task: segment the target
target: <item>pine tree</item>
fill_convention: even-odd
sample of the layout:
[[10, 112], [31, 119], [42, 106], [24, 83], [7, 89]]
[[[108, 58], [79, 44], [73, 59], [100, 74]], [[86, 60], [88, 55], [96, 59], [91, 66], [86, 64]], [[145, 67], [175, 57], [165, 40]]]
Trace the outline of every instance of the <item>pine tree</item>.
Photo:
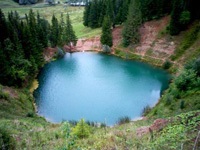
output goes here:
[[139, 2], [138, 0], [133, 0], [131, 3], [130, 7], [129, 5], [129, 11], [128, 16], [126, 21], [122, 32], [123, 40], [123, 44], [125, 47], [131, 44], [135, 44], [139, 42], [139, 26], [141, 25], [142, 21], [141, 11], [139, 7]]
[[30, 41], [31, 47], [30, 52], [31, 50], [31, 56], [34, 60], [33, 63], [35, 60], [36, 64], [38, 70], [44, 63], [44, 59], [42, 55], [43, 49], [43, 47], [41, 43], [39, 37], [38, 39], [39, 35], [38, 26], [35, 14], [34, 13], [32, 10], [30, 10], [28, 16], [28, 26]]
[[63, 46], [64, 45], [65, 37], [65, 32], [64, 32], [66, 24], [65, 24], [63, 16], [63, 13], [61, 13], [61, 17], [59, 27], [60, 27], [59, 31], [60, 29], [59, 33], [60, 31], [60, 42], [59, 40], [58, 45]]
[[66, 21], [65, 34], [66, 34], [65, 37], [65, 43], [70, 46], [71, 46], [72, 43], [74, 47], [75, 46], [77, 42], [77, 38], [74, 31], [72, 26], [71, 23], [70, 19], [69, 14], [67, 14]]
[[39, 13], [37, 13], [37, 24], [38, 38], [39, 39], [41, 43], [43, 48], [46, 48], [48, 45], [48, 35], [49, 25], [48, 21], [47, 21], [44, 19], [40, 17]]
[[59, 37], [59, 33], [60, 35], [59, 30], [59, 26], [57, 18], [56, 18], [54, 14], [52, 17], [52, 23], [51, 27], [50, 31], [51, 29], [50, 38], [50, 42], [52, 47], [54, 47], [58, 45]]
[[99, 19], [100, 13], [99, 15], [98, 2], [97, 0], [93, 0], [90, 7], [89, 18], [88, 26], [92, 28], [96, 28], [99, 27], [98, 21]]
[[102, 27], [102, 31], [101, 40], [100, 38], [101, 42], [102, 45], [108, 45], [106, 46], [112, 47], [113, 44], [112, 39], [112, 35], [111, 24], [110, 17], [109, 16], [105, 16], [104, 19]]
[[4, 14], [0, 8], [0, 35], [1, 33], [0, 38], [0, 42], [2, 45], [4, 41], [8, 36], [7, 26], [6, 21]]
[[106, 15], [106, 5], [107, 5], [105, 0], [99, 0], [98, 2], [99, 10], [99, 14], [98, 23], [99, 27], [101, 27], [103, 23], [104, 16]]
[[179, 21], [181, 13], [183, 10], [182, 6], [181, 5], [181, 1], [183, 0], [175, 0], [173, 6], [172, 12], [171, 14], [171, 18], [170, 22], [169, 29], [171, 35], [176, 35], [180, 32], [182, 27], [181, 26], [181, 25]]
[[107, 0], [107, 4], [106, 7], [107, 5], [106, 10], [106, 15], [109, 16], [110, 20], [114, 29], [115, 25], [114, 18], [114, 7], [113, 0]]
[[85, 11], [84, 9], [83, 23], [84, 26], [89, 26], [89, 16], [91, 4], [91, 2], [88, 2], [88, 0], [86, 2]]
[[79, 138], [85, 138], [89, 136], [90, 134], [90, 128], [88, 124], [87, 125], [84, 119], [81, 119], [78, 123], [73, 130], [73, 134], [77, 136]]

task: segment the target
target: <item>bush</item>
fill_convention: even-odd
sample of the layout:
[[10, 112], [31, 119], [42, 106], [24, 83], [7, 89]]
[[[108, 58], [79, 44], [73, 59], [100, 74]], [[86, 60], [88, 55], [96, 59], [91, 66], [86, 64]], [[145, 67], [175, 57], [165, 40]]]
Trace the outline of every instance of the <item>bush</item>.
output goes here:
[[184, 109], [185, 107], [185, 101], [183, 100], [181, 100], [180, 105], [180, 109]]
[[87, 138], [90, 134], [90, 126], [86, 123], [84, 119], [81, 119], [75, 127], [74, 129], [73, 127], [73, 134], [77, 136], [79, 138]]
[[34, 113], [32, 112], [28, 112], [26, 115], [26, 117], [32, 117], [30, 118], [34, 117]]
[[180, 16], [179, 22], [183, 25], [187, 25], [190, 21], [190, 12], [188, 11], [183, 11]]
[[10, 133], [3, 128], [0, 128], [0, 145], [1, 147], [0, 148], [2, 148], [2, 150], [14, 150], [15, 148], [15, 142], [12, 136], [10, 136]]
[[77, 121], [73, 120], [70, 120], [68, 121], [70, 125], [75, 126], [77, 125]]
[[64, 57], [65, 53], [63, 49], [59, 48], [57, 50], [57, 58], [61, 58]]
[[151, 107], [148, 105], [143, 108], [142, 116], [146, 116], [151, 110]]
[[102, 48], [103, 52], [108, 53], [112, 52], [111, 51], [111, 48], [107, 45], [103, 45]]
[[200, 57], [198, 58], [197, 59], [190, 62], [191, 63], [186, 64], [185, 68], [188, 69], [192, 69], [196, 72], [199, 77], [200, 75]]
[[101, 128], [105, 128], [106, 126], [106, 124], [105, 123], [101, 123], [100, 126]]
[[162, 68], [167, 70], [168, 69], [172, 66], [172, 63], [170, 61], [166, 60], [163, 64]]
[[117, 122], [118, 125], [122, 125], [123, 124], [128, 123], [132, 120], [127, 116], [123, 117], [120, 117]]
[[168, 106], [171, 104], [172, 100], [173, 99], [171, 95], [167, 94], [169, 95], [166, 95], [166, 99], [164, 100], [166, 100], [165, 104]]
[[193, 43], [197, 40], [199, 31], [200, 31], [200, 26], [197, 22], [184, 37], [184, 38], [181, 43], [179, 47], [177, 47], [177, 49], [175, 51], [174, 55], [171, 56], [171, 59], [174, 60], [175, 60], [182, 56], [187, 49], [191, 47]]
[[176, 86], [180, 91], [184, 91], [192, 89], [196, 87], [195, 85], [197, 84], [196, 81], [196, 76], [197, 78], [195, 71], [191, 69], [187, 70], [185, 69], [179, 76], [179, 78], [178, 76], [174, 82]]

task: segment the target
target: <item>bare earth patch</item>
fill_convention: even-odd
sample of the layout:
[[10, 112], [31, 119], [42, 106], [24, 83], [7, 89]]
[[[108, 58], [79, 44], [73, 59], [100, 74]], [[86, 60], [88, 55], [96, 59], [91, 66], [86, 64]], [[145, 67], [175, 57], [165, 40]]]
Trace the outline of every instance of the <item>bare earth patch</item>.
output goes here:
[[138, 128], [136, 131], [137, 136], [140, 137], [144, 135], [145, 134], [150, 133], [154, 131], [159, 131], [165, 127], [168, 123], [169, 121], [165, 119], [156, 119], [151, 126], [146, 126]]
[[[122, 30], [122, 26], [118, 26], [112, 30], [113, 40], [113, 45], [112, 49], [114, 54], [115, 49], [119, 49], [123, 51], [126, 51], [130, 53], [135, 54], [142, 56], [142, 59], [147, 59], [145, 58], [156, 60], [160, 60], [157, 65], [161, 66], [163, 62], [164, 62], [173, 54], [177, 44], [174, 42], [174, 38], [173, 38], [167, 34], [165, 34], [167, 24], [168, 25], [170, 20], [170, 16], [166, 16], [159, 20], [154, 20], [146, 22], [142, 25], [141, 26], [139, 30], [141, 38], [139, 44], [135, 46], [131, 46], [127, 48], [120, 48], [120, 46], [122, 38], [121, 34]], [[66, 52], [73, 52], [94, 51], [101, 51], [102, 47], [101, 43], [100, 42], [100, 35], [90, 38], [84, 38], [78, 39], [77, 44], [75, 47], [70, 47], [65, 45], [63, 48]], [[44, 52], [44, 56], [46, 61], [50, 61], [55, 54], [56, 52], [56, 48], [46, 48]]]
[[168, 54], [174, 53], [173, 52], [175, 48], [174, 42], [167, 38], [168, 37], [162, 36], [164, 37], [159, 37], [160, 32], [164, 31], [166, 27], [169, 22], [170, 19], [169, 16], [166, 16], [159, 20], [155, 20], [144, 23], [139, 30], [141, 36], [140, 43], [136, 48], [136, 52], [141, 53], [143, 54], [147, 52], [147, 50], [152, 49], [153, 51], [164, 52]]
[[[128, 51], [131, 53], [134, 53], [139, 55], [143, 57], [146, 56], [153, 59], [159, 59], [163, 62], [167, 59], [173, 54], [176, 47], [176, 43], [173, 40], [169, 35], [165, 35], [165, 30], [167, 25], [169, 24], [170, 18], [169, 16], [166, 16], [159, 20], [148, 21], [141, 26], [139, 30], [141, 36], [140, 43], [132, 49], [131, 45], [128, 49], [122, 49]], [[100, 36], [95, 36], [95, 37], [87, 39], [80, 39], [78, 40], [77, 45], [74, 50], [77, 51], [85, 51], [89, 50], [100, 51], [101, 49]], [[121, 34], [122, 30], [122, 26], [117, 26], [117, 27], [113, 29], [112, 33], [113, 37], [113, 45], [112, 49], [119, 48], [120, 50], [119, 46], [121, 42], [122, 38]]]
[[56, 48], [51, 48], [49, 47], [43, 50], [45, 51], [43, 53], [45, 61], [47, 62], [51, 61], [51, 60], [55, 54], [57, 50]]
[[[94, 36], [96, 37], [86, 39], [84, 38], [78, 40], [77, 43], [76, 47], [75, 47], [74, 51], [92, 51], [90, 50], [97, 51], [101, 51], [102, 46], [100, 42], [100, 36]], [[122, 38], [121, 33], [122, 27], [120, 26], [118, 27], [117, 27], [112, 30], [113, 40], [113, 47], [114, 47], [120, 44]]]

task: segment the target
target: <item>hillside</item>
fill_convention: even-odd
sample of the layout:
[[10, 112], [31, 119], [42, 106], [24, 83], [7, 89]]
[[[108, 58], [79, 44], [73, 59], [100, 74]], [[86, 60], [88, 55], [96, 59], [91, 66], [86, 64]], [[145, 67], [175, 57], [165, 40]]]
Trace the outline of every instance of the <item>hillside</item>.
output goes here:
[[93, 126], [92, 125], [89, 138], [78, 139], [70, 133], [74, 126], [73, 124], [69, 125], [65, 122], [60, 124], [54, 124], [46, 122], [42, 117], [39, 117], [35, 114], [33, 105], [33, 99], [28, 91], [10, 88], [1, 86], [0, 97], [0, 129], [1, 133], [0, 144], [3, 149], [20, 149], [24, 148], [33, 149], [64, 149], [68, 147], [70, 149], [78, 149], [76, 148], [85, 149], [136, 149], [138, 148], [159, 149], [163, 148], [168, 149], [179, 149], [180, 147], [184, 147], [184, 149], [190, 149], [195, 146], [196, 148], [200, 146], [197, 138], [197, 145], [195, 142], [198, 132], [200, 129], [200, 111], [196, 111], [183, 114], [173, 117], [162, 119], [144, 118], [141, 120], [112, 127], [104, 127], [106, 126], [98, 127]]
[[[96, 124], [92, 122], [77, 121], [64, 122], [57, 124], [47, 122], [44, 118], [37, 115], [37, 109], [35, 105], [32, 91], [30, 92], [32, 81], [24, 87], [11, 87], [0, 85], [0, 145], [1, 149], [35, 149], [39, 150], [50, 149], [68, 150], [74, 149], [87, 150], [91, 149], [108, 150], [127, 149], [125, 150], [144, 149], [200, 149], [200, 62], [199, 58], [200, 54], [200, 27], [198, 19], [189, 24], [185, 30], [180, 32], [180, 34], [173, 36], [169, 34], [168, 26], [170, 23], [171, 16], [167, 15], [155, 20], [146, 21], [140, 25], [139, 29], [140, 37], [140, 42], [136, 44], [131, 44], [127, 47], [122, 46], [122, 35], [123, 25], [118, 25], [112, 30], [113, 40], [112, 54], [123, 58], [146, 62], [165, 69], [173, 74], [174, 76], [167, 90], [163, 92], [159, 101], [152, 109], [148, 106], [144, 108], [143, 117], [139, 120], [131, 121], [127, 118], [121, 118], [115, 126], [109, 127], [104, 124]], [[5, 14], [12, 10], [17, 10], [23, 19], [24, 13], [28, 13], [31, 7], [35, 13], [39, 11], [43, 17], [50, 21], [53, 14], [60, 19], [60, 12], [64, 13], [66, 17], [69, 12], [74, 29], [78, 38], [76, 49], [80, 51], [87, 50], [101, 50], [100, 38], [101, 30], [99, 27], [94, 29], [83, 26], [82, 17], [84, 8], [72, 7], [65, 8], [62, 4], [51, 7], [47, 7], [41, 4], [29, 6], [20, 6], [11, 0], [6, 1], [0, 0], [0, 6]], [[46, 62], [50, 61], [55, 54], [56, 48], [49, 47], [44, 50], [43, 54]]]

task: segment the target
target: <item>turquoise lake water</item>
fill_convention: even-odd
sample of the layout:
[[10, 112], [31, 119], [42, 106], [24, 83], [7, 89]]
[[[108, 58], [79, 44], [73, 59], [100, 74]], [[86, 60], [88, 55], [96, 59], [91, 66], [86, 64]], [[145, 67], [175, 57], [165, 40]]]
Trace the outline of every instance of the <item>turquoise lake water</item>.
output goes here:
[[140, 117], [143, 109], [146, 105], [152, 106], [156, 104], [161, 96], [161, 92], [168, 87], [170, 76], [167, 72], [143, 63], [129, 60], [125, 60], [112, 56], [90, 52], [83, 53], [66, 54], [64, 58], [54, 61], [44, 66], [38, 77], [39, 83], [39, 87], [34, 93], [39, 114], [52, 122], [60, 122], [64, 120], [79, 120], [83, 118], [86, 120], [97, 122], [104, 122], [108, 125], [114, 125], [119, 118], [122, 117], [127, 116], [133, 119]]

